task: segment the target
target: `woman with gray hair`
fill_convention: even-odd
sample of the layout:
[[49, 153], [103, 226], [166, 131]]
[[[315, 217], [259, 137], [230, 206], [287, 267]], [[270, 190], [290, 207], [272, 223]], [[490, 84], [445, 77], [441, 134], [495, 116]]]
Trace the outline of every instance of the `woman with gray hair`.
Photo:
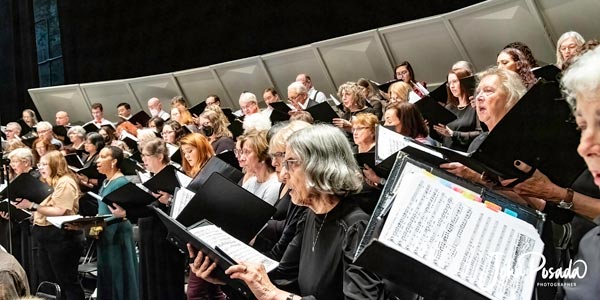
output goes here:
[[[296, 234], [286, 250], [277, 269], [268, 274], [263, 265], [242, 262], [229, 268], [224, 272], [232, 278], [243, 280], [259, 300], [276, 299], [292, 299], [297, 300], [306, 297], [312, 299], [384, 299], [383, 284], [374, 274], [352, 264], [352, 259], [369, 218], [348, 195], [360, 191], [362, 184], [362, 177], [353, 156], [351, 147], [346, 138], [339, 130], [327, 125], [316, 125], [293, 133], [288, 140], [282, 165], [282, 173], [290, 187], [290, 193], [293, 204], [308, 207], [306, 218], [299, 224]], [[217, 266], [200, 252], [191, 265], [192, 272], [216, 283], [209, 273]], [[285, 291], [293, 281], [299, 295]], [[195, 257], [194, 250], [190, 248], [190, 256]]]
[[64, 155], [75, 152], [84, 150], [84, 145], [86, 137], [86, 133], [85, 129], [81, 126], [73, 126], [67, 131], [67, 135], [73, 144], [64, 146], [61, 151]]
[[581, 51], [581, 47], [585, 44], [585, 39], [578, 33], [574, 31], [569, 31], [561, 35], [557, 42], [556, 49], [556, 59], [557, 57], [556, 66], [564, 71], [565, 68], [565, 63], [576, 56]]
[[374, 113], [374, 110], [370, 107], [366, 107], [366, 99], [362, 95], [362, 91], [358, 84], [354, 82], [346, 82], [339, 87], [338, 94], [343, 104], [345, 113], [341, 118], [334, 118], [332, 122], [334, 126], [344, 129], [350, 135], [352, 130], [352, 125], [351, 121], [353, 117], [359, 113]]

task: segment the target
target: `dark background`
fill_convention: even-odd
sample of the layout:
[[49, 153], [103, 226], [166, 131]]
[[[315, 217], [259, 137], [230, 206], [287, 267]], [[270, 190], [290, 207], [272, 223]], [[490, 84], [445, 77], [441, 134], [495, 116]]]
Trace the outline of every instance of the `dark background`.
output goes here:
[[[57, 4], [61, 34], [65, 84], [90, 82], [135, 77], [175, 71], [213, 64], [290, 48], [349, 34], [448, 12], [477, 3], [482, 0], [374, 1], [246, 1], [232, 0], [210, 1], [126, 1], [104, 0], [100, 1], [58, 0]], [[0, 79], [2, 123], [6, 123], [7, 118], [16, 119], [21, 109], [34, 107], [26, 89], [39, 86], [32, 12], [32, 0], [0, 0]]]

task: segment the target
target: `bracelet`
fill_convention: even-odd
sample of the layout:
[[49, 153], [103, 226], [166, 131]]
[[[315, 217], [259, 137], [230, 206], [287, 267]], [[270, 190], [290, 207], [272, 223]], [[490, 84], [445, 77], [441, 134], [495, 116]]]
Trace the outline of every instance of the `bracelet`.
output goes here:
[[31, 207], [29, 209], [32, 211], [37, 211], [39, 207], [39, 204], [35, 203], [32, 203]]

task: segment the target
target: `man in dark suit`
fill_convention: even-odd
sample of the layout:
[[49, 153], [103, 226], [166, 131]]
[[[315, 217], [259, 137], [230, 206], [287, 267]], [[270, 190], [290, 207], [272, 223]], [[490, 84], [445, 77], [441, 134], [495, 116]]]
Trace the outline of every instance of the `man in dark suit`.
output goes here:
[[297, 111], [301, 111], [305, 110], [309, 107], [311, 107], [318, 104], [318, 102], [308, 98], [308, 92], [305, 86], [300, 82], [296, 81], [289, 85], [287, 91], [288, 95], [288, 99]]

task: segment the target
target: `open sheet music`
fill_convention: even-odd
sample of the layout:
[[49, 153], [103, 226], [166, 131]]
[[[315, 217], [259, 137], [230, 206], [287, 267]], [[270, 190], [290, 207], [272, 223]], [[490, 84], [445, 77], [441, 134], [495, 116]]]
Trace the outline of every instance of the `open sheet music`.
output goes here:
[[540, 262], [543, 244], [536, 229], [532, 225], [494, 207], [494, 204], [482, 202], [476, 193], [463, 189], [425, 171], [414, 171], [400, 180], [395, 188], [397, 192], [388, 217], [379, 236], [380, 242], [410, 257], [481, 294], [492, 299], [530, 299], [533, 291], [536, 272]]
[[392, 130], [380, 125], [376, 126], [376, 154], [375, 161], [377, 164], [384, 160], [393, 154], [405, 147], [408, 143], [406, 137]]
[[171, 206], [170, 217], [176, 219], [184, 208], [187, 206], [190, 201], [195, 195], [195, 193], [191, 191], [184, 187], [176, 189], [174, 196]]
[[219, 228], [215, 225], [204, 225], [206, 226], [201, 226], [190, 229], [189, 232], [203, 242], [214, 249], [214, 248], [218, 247], [237, 262], [250, 262], [264, 265], [267, 272], [270, 272], [278, 266], [279, 263], [263, 255], [251, 247], [236, 239]]

